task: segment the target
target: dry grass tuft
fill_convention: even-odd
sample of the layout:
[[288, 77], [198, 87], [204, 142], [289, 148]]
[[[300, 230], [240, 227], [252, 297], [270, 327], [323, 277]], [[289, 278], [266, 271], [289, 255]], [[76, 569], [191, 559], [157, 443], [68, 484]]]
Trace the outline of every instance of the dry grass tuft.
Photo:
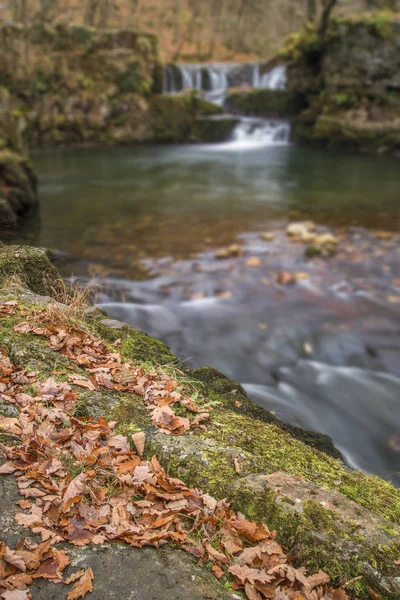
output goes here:
[[40, 314], [40, 321], [59, 326], [79, 326], [85, 316], [85, 312], [93, 302], [95, 291], [95, 287], [94, 283], [90, 283], [84, 287], [76, 282], [70, 283], [60, 280], [57, 284], [57, 286], [52, 288], [52, 299], [43, 309]]

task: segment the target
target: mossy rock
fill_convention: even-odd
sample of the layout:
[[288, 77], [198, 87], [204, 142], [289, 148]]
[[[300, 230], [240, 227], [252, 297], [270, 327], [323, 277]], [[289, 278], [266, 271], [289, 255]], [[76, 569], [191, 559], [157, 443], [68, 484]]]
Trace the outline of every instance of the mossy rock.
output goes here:
[[[278, 537], [290, 550], [296, 564], [327, 570], [336, 584], [348, 584], [348, 590], [361, 600], [367, 600], [370, 589], [384, 600], [392, 600], [400, 595], [395, 562], [400, 553], [400, 491], [381, 479], [348, 469], [341, 461], [305, 443], [247, 398], [239, 383], [228, 379], [214, 369], [204, 367], [190, 372], [173, 356], [165, 345], [122, 323], [105, 318], [99, 310], [89, 309], [81, 326], [101, 337], [109, 344], [121, 339], [113, 350], [148, 369], [175, 369], [175, 376], [182, 385], [200, 391], [198, 401], [211, 408], [207, 429], [192, 431], [183, 436], [168, 436], [154, 428], [140, 397], [134, 394], [115, 393], [105, 388], [94, 392], [78, 389], [77, 416], [103, 416], [117, 421], [116, 431], [129, 435], [140, 430], [146, 432], [145, 457], [156, 454], [162, 465], [171, 475], [179, 477], [191, 486], [198, 487], [220, 499], [226, 497], [234, 502], [234, 507], [248, 517], [263, 521], [271, 528], [276, 528]], [[28, 368], [34, 368], [41, 380], [54, 370], [68, 369], [68, 359], [49, 348], [46, 341], [36, 336], [16, 334], [12, 328], [21, 318], [17, 313], [0, 319], [0, 343], [6, 345], [13, 360]], [[43, 277], [47, 282], [59, 276], [43, 250], [2, 246], [0, 250], [0, 268], [3, 276], [30, 274], [25, 280], [35, 291], [44, 289]], [[14, 298], [27, 308], [46, 301], [20, 291], [9, 285], [0, 294], [6, 300]]]
[[37, 204], [37, 180], [31, 164], [24, 151], [19, 129], [19, 119], [9, 109], [9, 96], [0, 87], [0, 186], [2, 190], [0, 201], [0, 229], [5, 228], [15, 227], [20, 217], [33, 212]]
[[38, 294], [51, 294], [53, 289], [59, 280], [60, 276], [57, 270], [50, 261], [51, 253], [47, 250], [21, 246], [12, 246], [2, 245], [0, 248], [0, 289], [11, 279], [17, 278], [23, 282], [29, 289]]
[[227, 117], [222, 118], [204, 117], [199, 117], [194, 122], [191, 136], [191, 140], [204, 143], [217, 143], [226, 141], [230, 139], [237, 124], [240, 122], [239, 119]]
[[228, 93], [224, 105], [225, 110], [234, 114], [238, 114], [250, 116], [279, 117], [289, 117], [297, 114], [305, 108], [306, 104], [304, 96], [300, 93], [292, 91], [263, 89], [253, 89], [251, 90], [239, 90]]
[[155, 141], [175, 143], [192, 142], [199, 141], [199, 137], [202, 127], [204, 136], [204, 129], [198, 121], [199, 117], [204, 117], [221, 114], [222, 109], [200, 98], [197, 93], [190, 92], [173, 95], [159, 95], [152, 98], [150, 106], [150, 116], [153, 132], [153, 137]]
[[400, 22], [396, 13], [388, 10], [374, 12], [368, 11], [350, 15], [332, 17], [324, 34], [319, 34], [314, 27], [308, 26], [287, 40], [284, 52], [288, 65], [288, 89], [302, 94], [306, 102], [305, 108], [296, 119], [294, 126], [294, 136], [297, 141], [313, 145], [344, 148], [361, 152], [400, 155], [399, 98], [398, 74], [400, 67], [400, 56], [398, 51], [400, 40]]

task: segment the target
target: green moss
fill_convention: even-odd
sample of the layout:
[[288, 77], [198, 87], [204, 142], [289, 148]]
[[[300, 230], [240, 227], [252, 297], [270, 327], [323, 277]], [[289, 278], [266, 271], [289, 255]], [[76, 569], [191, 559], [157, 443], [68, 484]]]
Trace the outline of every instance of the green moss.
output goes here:
[[299, 60], [303, 56], [319, 50], [320, 48], [320, 41], [317, 34], [316, 28], [314, 24], [308, 23], [298, 32], [291, 34], [284, 40], [283, 47], [279, 54], [284, 60], [291, 61]]
[[142, 398], [134, 394], [130, 394], [122, 397], [112, 409], [108, 411], [108, 418], [112, 421], [117, 421], [117, 433], [126, 435], [129, 439], [131, 435], [140, 431], [147, 431], [151, 426], [151, 421], [149, 416], [149, 412], [145, 409]]
[[72, 24], [68, 26], [67, 34], [69, 38], [73, 44], [80, 44], [84, 45], [88, 47], [92, 44], [94, 37], [95, 31], [93, 28], [85, 27], [76, 24]]
[[278, 471], [283, 471], [316, 483], [328, 489], [335, 489], [376, 513], [396, 523], [400, 523], [400, 491], [388, 483], [376, 477], [347, 469], [340, 461], [304, 444], [281, 430], [278, 426], [257, 421], [251, 418], [216, 409], [215, 419], [221, 425], [220, 429], [210, 428], [206, 434], [200, 433], [196, 435], [216, 440], [228, 447], [238, 448], [244, 453], [243, 470], [248, 473], [272, 473]]
[[363, 23], [367, 25], [372, 31], [384, 39], [390, 39], [394, 37], [394, 31], [392, 25], [394, 15], [392, 11], [388, 10], [385, 10], [377, 12], [365, 12], [362, 18]]
[[202, 117], [216, 115], [222, 112], [221, 108], [203, 100], [194, 92], [188, 92], [175, 95], [157, 95], [151, 99], [150, 116], [155, 140], [166, 142], [178, 142], [199, 141], [198, 136], [199, 134], [197, 122], [198, 117]]
[[279, 116], [286, 117], [294, 115], [298, 113], [305, 108], [304, 100], [302, 95], [295, 92], [284, 90], [255, 89], [253, 90], [232, 92], [228, 94], [225, 103], [225, 109], [230, 112], [254, 116]]
[[247, 416], [260, 421], [277, 425], [281, 430], [288, 433], [293, 437], [312, 447], [324, 452], [330, 456], [341, 459], [341, 454], [334, 446], [332, 441], [328, 436], [318, 433], [309, 431], [290, 425], [280, 422], [273, 413], [259, 406], [249, 399], [245, 391], [239, 382], [230, 379], [212, 367], [202, 367], [191, 371], [190, 376], [204, 383], [207, 397], [211, 399], [214, 405], [217, 410], [213, 413], [215, 420], [218, 420], [218, 410], [224, 410], [228, 409], [239, 415]]
[[153, 83], [152, 79], [143, 75], [138, 59], [132, 58], [128, 63], [124, 69], [116, 72], [115, 77], [115, 82], [121, 94], [122, 93], [137, 92], [146, 95], [150, 93]]
[[0, 246], [0, 288], [6, 283], [8, 279], [17, 276], [34, 292], [42, 295], [51, 294], [52, 289], [60, 278], [57, 270], [51, 263], [49, 259], [50, 253], [40, 249], [36, 249], [22, 246]]

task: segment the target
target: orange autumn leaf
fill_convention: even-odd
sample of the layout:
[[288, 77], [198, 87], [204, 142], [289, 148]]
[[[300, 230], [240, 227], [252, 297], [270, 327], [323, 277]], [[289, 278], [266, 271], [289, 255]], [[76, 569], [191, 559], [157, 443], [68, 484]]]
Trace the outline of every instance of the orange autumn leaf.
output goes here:
[[86, 594], [93, 591], [93, 586], [92, 582], [94, 577], [92, 569], [90, 567], [85, 570], [81, 576], [74, 584], [72, 589], [67, 596], [67, 600], [77, 600], [80, 598], [85, 598]]

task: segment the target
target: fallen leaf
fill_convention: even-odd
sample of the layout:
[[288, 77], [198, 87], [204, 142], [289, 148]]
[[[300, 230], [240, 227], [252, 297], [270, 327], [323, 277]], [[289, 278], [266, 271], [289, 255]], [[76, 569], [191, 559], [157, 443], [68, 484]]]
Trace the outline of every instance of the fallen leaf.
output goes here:
[[246, 265], [250, 267], [257, 267], [261, 265], [261, 259], [258, 257], [252, 257], [246, 260]]
[[80, 598], [85, 598], [86, 594], [93, 591], [93, 586], [92, 582], [94, 577], [92, 569], [89, 567], [81, 576], [79, 580], [75, 582], [73, 587], [71, 591], [67, 594], [67, 600], [77, 600]]
[[282, 271], [277, 275], [276, 279], [277, 283], [281, 285], [285, 285], [294, 284], [296, 280], [296, 278], [294, 274], [286, 271]]
[[146, 435], [144, 432], [140, 432], [133, 434], [131, 437], [136, 449], [139, 456], [142, 457], [143, 455], [145, 445]]

